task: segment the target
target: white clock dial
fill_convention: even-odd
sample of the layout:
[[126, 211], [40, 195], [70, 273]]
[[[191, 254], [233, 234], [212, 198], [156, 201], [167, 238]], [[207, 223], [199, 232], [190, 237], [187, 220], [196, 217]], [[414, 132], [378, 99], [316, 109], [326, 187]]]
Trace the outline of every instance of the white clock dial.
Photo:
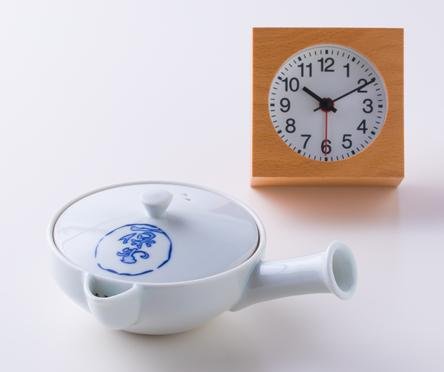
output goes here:
[[293, 151], [307, 158], [323, 162], [345, 160], [358, 154], [373, 142], [384, 126], [387, 110], [387, 96], [384, 81], [376, 69], [366, 58], [350, 48], [337, 45], [317, 45], [300, 51], [289, 58], [280, 68], [272, 81], [269, 93], [269, 112], [272, 123], [278, 135]]

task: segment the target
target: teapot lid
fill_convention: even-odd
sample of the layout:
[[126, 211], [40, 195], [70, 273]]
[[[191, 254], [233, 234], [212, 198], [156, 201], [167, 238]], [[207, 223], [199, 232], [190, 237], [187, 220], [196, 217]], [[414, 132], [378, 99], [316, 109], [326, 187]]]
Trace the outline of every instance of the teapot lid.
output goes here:
[[198, 186], [178, 183], [162, 182], [146, 182], [118, 185], [92, 192], [72, 202], [60, 212], [53, 223], [51, 233], [56, 247], [71, 263], [92, 274], [134, 282], [164, 283], [185, 281], [211, 276], [235, 267], [250, 257], [258, 246], [259, 235], [255, 216], [249, 209], [231, 198]]

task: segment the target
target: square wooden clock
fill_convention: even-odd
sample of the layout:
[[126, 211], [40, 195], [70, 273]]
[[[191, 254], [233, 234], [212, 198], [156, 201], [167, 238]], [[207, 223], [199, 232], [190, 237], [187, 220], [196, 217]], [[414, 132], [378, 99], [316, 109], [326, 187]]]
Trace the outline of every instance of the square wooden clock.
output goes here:
[[403, 29], [393, 28], [253, 28], [253, 135], [252, 186], [281, 185], [364, 185], [397, 186], [404, 176], [403, 106]]

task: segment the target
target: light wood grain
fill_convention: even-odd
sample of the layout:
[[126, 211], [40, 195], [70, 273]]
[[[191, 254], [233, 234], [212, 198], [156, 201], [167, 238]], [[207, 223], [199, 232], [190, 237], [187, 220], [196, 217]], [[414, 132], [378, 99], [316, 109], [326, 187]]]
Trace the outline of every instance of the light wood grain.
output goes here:
[[[252, 186], [283, 185], [356, 185], [395, 186], [399, 184], [404, 176], [403, 100], [403, 29], [390, 28], [253, 28], [253, 113]], [[388, 102], [388, 111], [386, 121], [378, 137], [370, 144], [366, 150], [347, 160], [325, 163], [304, 158], [293, 151], [282, 142], [273, 127], [268, 114], [268, 91], [274, 75], [285, 60], [299, 50], [317, 44], [328, 44], [328, 43], [341, 45], [352, 48], [372, 61], [383, 77], [387, 88]]]

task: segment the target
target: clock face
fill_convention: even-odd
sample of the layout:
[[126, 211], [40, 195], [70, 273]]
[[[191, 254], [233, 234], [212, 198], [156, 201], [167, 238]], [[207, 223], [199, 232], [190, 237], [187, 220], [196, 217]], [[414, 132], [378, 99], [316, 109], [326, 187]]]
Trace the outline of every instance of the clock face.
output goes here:
[[387, 96], [384, 81], [374, 66], [363, 56], [352, 49], [337, 45], [317, 45], [300, 51], [293, 55], [280, 67], [271, 84], [268, 103], [270, 118], [278, 135], [293, 151], [309, 159], [326, 162], [344, 160], [354, 156], [365, 150], [379, 134], [384, 124], [387, 111]]

